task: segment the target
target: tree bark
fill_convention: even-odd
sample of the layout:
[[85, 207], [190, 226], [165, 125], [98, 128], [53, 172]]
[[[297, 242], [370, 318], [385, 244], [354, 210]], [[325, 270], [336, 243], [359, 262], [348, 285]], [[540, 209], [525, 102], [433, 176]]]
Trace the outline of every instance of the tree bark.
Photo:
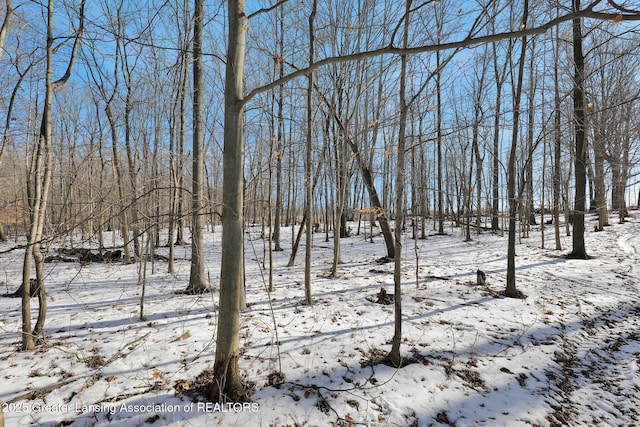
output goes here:
[[[404, 215], [404, 177], [405, 155], [405, 139], [408, 107], [406, 101], [407, 56], [401, 54], [400, 86], [399, 95], [399, 106], [400, 114], [399, 118], [398, 141], [396, 173], [396, 207], [395, 230], [394, 285], [394, 334], [392, 340], [392, 347], [385, 359], [385, 363], [398, 368], [402, 362], [400, 349], [402, 338], [402, 296], [401, 257], [402, 251], [402, 227]], [[408, 46], [411, 0], [406, 0], [404, 21], [403, 46]]]
[[0, 61], [4, 53], [4, 44], [6, 36], [10, 22], [12, 14], [13, 14], [14, 10], [12, 6], [12, 0], [5, 0], [5, 13], [1, 28], [0, 29]]
[[202, 32], [204, 21], [203, 0], [195, 0], [194, 11], [193, 67], [193, 149], [192, 194], [192, 249], [190, 275], [186, 293], [197, 294], [205, 292], [209, 290], [206, 280], [204, 242], [204, 174], [204, 146], [202, 126], [203, 122], [203, 94], [202, 57]]
[[494, 43], [494, 65], [496, 90], [493, 143], [492, 182], [491, 228], [493, 232], [497, 232], [499, 228], [499, 186], [500, 148], [500, 136], [501, 118], [502, 90], [503, 84], [506, 78], [506, 60], [501, 71], [498, 67], [498, 57], [496, 45]]
[[220, 277], [220, 306], [214, 366], [214, 381], [210, 390], [210, 397], [215, 401], [228, 399], [240, 400], [245, 397], [238, 370], [239, 348], [239, 314], [240, 294], [243, 290], [244, 269], [243, 224], [243, 151], [242, 118], [244, 109], [243, 100], [243, 74], [245, 51], [245, 39], [248, 26], [244, 0], [228, 0], [228, 46], [226, 62], [225, 83], [224, 150], [223, 168], [222, 239], [222, 253]]
[[[572, 217], [573, 223], [573, 250], [568, 256], [575, 259], [588, 259], [584, 238], [585, 228], [586, 180], [587, 148], [585, 126], [585, 91], [584, 78], [585, 66], [582, 45], [582, 36], [581, 19], [577, 18], [572, 20], [573, 42], [573, 56], [575, 69], [573, 97], [575, 138], [575, 203]], [[580, 11], [580, 0], [573, 0], [573, 11]]]
[[[512, 135], [511, 145], [508, 163], [507, 186], [509, 206], [508, 252], [507, 257], [507, 280], [505, 292], [505, 296], [514, 298], [522, 296], [516, 287], [515, 249], [516, 237], [516, 221], [518, 201], [516, 197], [516, 183], [517, 179], [516, 170], [516, 162], [520, 109], [527, 41], [526, 36], [522, 38], [522, 43], [518, 67], [517, 81], [514, 96], [513, 108]], [[522, 21], [522, 27], [526, 29], [528, 14], [528, 0], [524, 0], [524, 11]]]
[[[561, 129], [561, 104], [559, 82], [559, 75], [557, 67], [554, 67], [554, 155], [553, 178], [553, 215], [555, 246], [555, 250], [562, 250], [562, 246], [560, 236], [560, 211], [561, 189], [561, 144], [562, 140]], [[559, 48], [560, 38], [556, 37], [554, 52], [556, 62], [559, 57]], [[559, 30], [556, 29], [556, 36]]]
[[[282, 251], [280, 239], [282, 208], [282, 163], [284, 147], [284, 119], [283, 115], [284, 99], [284, 85], [280, 85], [278, 89], [277, 135], [276, 140], [276, 190], [274, 211], [274, 218], [272, 239], [275, 251]], [[278, 66], [279, 70], [279, 78], [284, 77], [284, 14], [280, 15], [279, 29], [280, 31], [278, 44], [280, 57]]]
[[[438, 230], [437, 234], [444, 235], [444, 203], [443, 199], [444, 195], [443, 188], [443, 163], [442, 146], [443, 142], [442, 121], [443, 111], [442, 113], [441, 73], [440, 68], [441, 64], [440, 59], [440, 51], [436, 51], [436, 66], [438, 70], [436, 77], [436, 96], [437, 112], [436, 135], [437, 159], [437, 200], [438, 222]], [[441, 31], [441, 26], [437, 26], [439, 35]]]
[[594, 134], [593, 148], [594, 160], [595, 201], [598, 218], [597, 231], [603, 231], [605, 226], [607, 225], [608, 215], [606, 201], [606, 195], [604, 163], [604, 135], [597, 131]]
[[[312, 184], [313, 166], [312, 154], [313, 146], [313, 121], [312, 117], [314, 78], [313, 71], [307, 75], [308, 81], [306, 104], [306, 122], [307, 126], [306, 143], [305, 172], [305, 216], [307, 224], [306, 231], [305, 265], [304, 270], [305, 292], [305, 303], [312, 306], [311, 281], [311, 258], [313, 231], [310, 225], [313, 214], [313, 193], [315, 186], [315, 179]], [[314, 50], [315, 46], [315, 33], [314, 25], [317, 9], [317, 0], [314, 0], [311, 13], [309, 17], [309, 65], [313, 63], [315, 54]]]

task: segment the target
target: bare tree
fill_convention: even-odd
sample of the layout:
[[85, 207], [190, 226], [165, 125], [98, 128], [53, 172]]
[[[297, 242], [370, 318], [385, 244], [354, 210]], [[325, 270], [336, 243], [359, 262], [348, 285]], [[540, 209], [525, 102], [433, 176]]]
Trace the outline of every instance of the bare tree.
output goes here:
[[2, 24], [0, 27], [0, 61], [4, 53], [4, 47], [6, 35], [9, 27], [11, 18], [14, 12], [14, 9], [12, 5], [12, 0], [5, 0], [5, 12]]
[[201, 293], [209, 290], [206, 280], [205, 269], [204, 234], [205, 201], [204, 188], [204, 154], [203, 126], [203, 93], [204, 89], [202, 73], [202, 32], [204, 21], [203, 0], [195, 0], [194, 15], [193, 62], [193, 154], [192, 189], [192, 244], [191, 267], [189, 283], [186, 293]]
[[[11, 17], [14, 11], [11, 0], [5, 0], [5, 14], [0, 30], [0, 61], [4, 53], [4, 47], [6, 35], [9, 27]], [[12, 96], [7, 115], [7, 119], [4, 133], [0, 148], [0, 165], [2, 165], [2, 160], [7, 143], [7, 137], [10, 121], [11, 114], [10, 113], [11, 108], [15, 95]], [[2, 222], [0, 220], [0, 241], [5, 241], [6, 239]], [[16, 86], [16, 90], [19, 85], [18, 83]]]
[[[305, 281], [305, 300], [307, 305], [312, 305], [311, 284], [311, 254], [313, 233], [310, 220], [313, 215], [313, 193], [316, 182], [312, 183], [313, 165], [312, 161], [313, 139], [313, 119], [312, 115], [313, 99], [313, 91], [314, 83], [313, 72], [308, 73], [307, 102], [306, 106], [307, 122], [306, 148], [305, 169], [305, 215], [307, 219], [306, 230], [306, 238], [304, 279]], [[315, 48], [315, 29], [314, 27], [317, 10], [317, 0], [314, 0], [311, 12], [309, 18], [309, 62], [310, 66], [314, 62]]]
[[[502, 93], [503, 87], [507, 77], [507, 66], [509, 61], [500, 61], [498, 51], [498, 43], [492, 42], [493, 52], [493, 64], [495, 80], [495, 96], [493, 141], [492, 158], [492, 181], [491, 228], [495, 233], [499, 228], [500, 192], [500, 164], [501, 160], [500, 151], [500, 135], [502, 111], [502, 101], [503, 97]], [[512, 43], [509, 39], [507, 51], [504, 56], [508, 59], [511, 55]]]
[[[569, 256], [571, 258], [584, 259], [588, 258], [584, 239], [585, 229], [586, 183], [587, 149], [585, 126], [585, 64], [583, 50], [582, 19], [577, 17], [572, 20], [572, 37], [574, 68], [573, 110], [575, 134], [575, 200], [572, 214], [573, 228], [573, 248]], [[580, 0], [572, 0], [574, 13], [582, 8]]]
[[[277, 135], [275, 139], [276, 182], [275, 196], [273, 232], [271, 237], [273, 242], [275, 251], [282, 251], [280, 236], [282, 210], [282, 169], [284, 145], [284, 130], [285, 126], [283, 113], [284, 103], [284, 85], [278, 86], [277, 115]], [[276, 60], [276, 65], [280, 79], [284, 76], [284, 13], [281, 7], [281, 15], [279, 18], [279, 31], [278, 44], [279, 54]], [[310, 45], [313, 43], [311, 39]]]
[[[401, 286], [402, 282], [401, 272], [402, 264], [402, 226], [404, 218], [404, 179], [406, 132], [408, 105], [406, 99], [407, 69], [407, 54], [400, 55], [401, 65], [399, 80], [399, 108], [400, 112], [398, 133], [397, 160], [395, 182], [396, 190], [395, 232], [394, 283], [394, 334], [392, 340], [392, 347], [384, 361], [392, 366], [399, 367], [402, 361], [400, 350], [402, 338], [402, 290]], [[403, 29], [402, 44], [404, 48], [408, 48], [409, 34], [409, 27], [411, 12], [411, 0], [406, 0], [403, 21]]]
[[472, 125], [472, 150], [476, 163], [475, 187], [476, 193], [476, 208], [477, 212], [475, 225], [478, 235], [481, 231], [482, 211], [482, 175], [484, 156], [481, 156], [479, 140], [480, 140], [480, 126], [484, 118], [485, 112], [482, 105], [486, 83], [487, 57], [487, 51], [484, 50], [481, 58], [482, 62], [480, 69], [480, 74], [474, 82], [474, 100], [473, 109], [474, 113]]
[[[513, 101], [513, 111], [511, 144], [508, 162], [507, 179], [507, 186], [509, 206], [508, 254], [507, 259], [507, 279], [505, 295], [509, 297], [520, 297], [521, 293], [516, 289], [515, 264], [516, 224], [517, 215], [516, 182], [517, 182], [516, 167], [516, 161], [518, 137], [520, 109], [520, 105], [523, 83], [524, 69], [527, 47], [527, 39], [524, 35], [521, 40], [521, 48], [518, 66], [517, 79]], [[521, 23], [521, 28], [526, 28], [529, 11], [529, 5], [528, 0], [524, 0], [523, 15]]]
[[222, 254], [220, 278], [220, 309], [214, 369], [214, 381], [210, 393], [213, 400], [228, 398], [233, 399], [242, 399], [245, 393], [241, 383], [238, 369], [239, 351], [238, 339], [240, 295], [244, 288], [243, 205], [243, 152], [242, 117], [244, 109], [243, 94], [243, 73], [245, 54], [245, 43], [248, 20], [245, 10], [244, 0], [228, 0], [228, 42], [225, 83], [224, 152], [222, 224]]
[[[41, 250], [44, 226], [47, 210], [53, 165], [52, 156], [53, 149], [52, 134], [52, 99], [54, 91], [64, 85], [71, 76], [84, 24], [84, 14], [85, 0], [80, 4], [79, 13], [79, 23], [75, 36], [70, 58], [64, 75], [58, 80], [53, 81], [53, 68], [54, 38], [53, 31], [54, 9], [53, 0], [49, 0], [47, 4], [47, 26], [45, 92], [42, 119], [34, 160], [30, 173], [33, 179], [30, 189], [30, 198], [29, 203], [31, 224], [28, 238], [28, 242], [24, 257], [22, 280], [22, 348], [26, 350], [32, 350], [35, 345], [35, 340], [40, 338], [43, 332], [46, 316], [47, 304], [44, 277], [44, 256]], [[38, 317], [35, 327], [31, 331], [31, 312], [30, 308], [31, 288], [31, 265], [32, 259], [35, 265], [39, 306]]]
[[[554, 134], [553, 132], [554, 146], [553, 185], [553, 216], [555, 243], [555, 250], [562, 250], [560, 235], [560, 218], [561, 178], [561, 148], [562, 144], [561, 131], [561, 106], [560, 87], [558, 67], [554, 67], [554, 110], [553, 114], [554, 118]], [[559, 37], [556, 38], [554, 45], [554, 58], [557, 62], [559, 58]], [[557, 27], [555, 32], [557, 36], [559, 30]]]

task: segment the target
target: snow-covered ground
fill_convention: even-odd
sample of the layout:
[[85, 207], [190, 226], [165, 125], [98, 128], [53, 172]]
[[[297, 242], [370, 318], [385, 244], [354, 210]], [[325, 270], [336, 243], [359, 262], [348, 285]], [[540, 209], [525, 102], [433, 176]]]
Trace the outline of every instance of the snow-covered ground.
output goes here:
[[[448, 228], [448, 235], [413, 241], [408, 233], [404, 240], [403, 331], [402, 353], [411, 363], [399, 369], [367, 363], [388, 352], [393, 331], [393, 306], [372, 302], [382, 287], [393, 293], [393, 264], [380, 264], [376, 261], [385, 254], [381, 236], [371, 243], [359, 235], [343, 239], [338, 278], [327, 278], [332, 258], [332, 242], [324, 242], [324, 234], [315, 234], [312, 292], [316, 303], [304, 306], [302, 246], [295, 267], [286, 268], [290, 250], [290, 230], [283, 229], [284, 252], [274, 252], [274, 293], [266, 293], [266, 255], [258, 229], [248, 231], [246, 244], [248, 309], [242, 314], [240, 370], [256, 387], [250, 403], [234, 405], [205, 404], [175, 393], [175, 385], [188, 386], [202, 372], [213, 367], [218, 292], [201, 296], [174, 295], [187, 286], [189, 248], [178, 248], [177, 274], [167, 274], [165, 261], [148, 265], [143, 322], [139, 320], [141, 291], [138, 266], [119, 263], [47, 263], [48, 308], [45, 345], [32, 352], [20, 352], [20, 299], [0, 298], [0, 392], [7, 427], [28, 425], [197, 426], [479, 426], [640, 425], [640, 301], [640, 219], [632, 218], [620, 225], [614, 217], [604, 232], [587, 232], [586, 240], [591, 260], [565, 260], [572, 238], [563, 236], [563, 251], [554, 251], [552, 227], [546, 229], [546, 249], [542, 249], [539, 226], [517, 245], [517, 287], [528, 297], [523, 300], [500, 297], [506, 274], [506, 237], [486, 232], [465, 243], [460, 229]], [[22, 251], [0, 254], [0, 293], [14, 292], [19, 283]], [[206, 235], [210, 280], [217, 290], [220, 253], [220, 232]], [[273, 371], [285, 373], [284, 384], [268, 385]], [[475, 285], [477, 268], [487, 273], [487, 286]], [[4, 243], [0, 252], [12, 246]]]

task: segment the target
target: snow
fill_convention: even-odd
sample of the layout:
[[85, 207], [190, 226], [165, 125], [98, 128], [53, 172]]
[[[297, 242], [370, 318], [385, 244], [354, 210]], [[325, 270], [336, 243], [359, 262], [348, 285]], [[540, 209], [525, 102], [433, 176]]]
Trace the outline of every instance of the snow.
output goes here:
[[[191, 381], [213, 365], [218, 293], [197, 296], [173, 294], [186, 287], [189, 273], [188, 248], [179, 248], [176, 274], [167, 274], [164, 261], [148, 267], [143, 321], [139, 320], [140, 289], [136, 264], [67, 263], [47, 264], [48, 310], [45, 345], [32, 352], [20, 352], [20, 299], [0, 298], [0, 394], [7, 426], [39, 425], [108, 426], [350, 426], [483, 426], [640, 425], [640, 307], [638, 303], [640, 220], [633, 218], [620, 225], [614, 217], [604, 232], [585, 234], [590, 260], [569, 260], [563, 257], [571, 248], [571, 237], [562, 236], [563, 251], [553, 251], [553, 228], [546, 228], [546, 249], [541, 249], [540, 226], [517, 242], [517, 287], [527, 296], [526, 300], [502, 298], [506, 274], [506, 237], [484, 232], [465, 243], [461, 229], [448, 227], [448, 235], [413, 241], [408, 232], [403, 241], [403, 356], [412, 362], [399, 369], [369, 362], [389, 352], [393, 329], [393, 306], [374, 303], [381, 287], [393, 294], [393, 265], [376, 262], [385, 254], [381, 235], [371, 243], [361, 235], [343, 239], [338, 277], [329, 279], [333, 243], [324, 241], [324, 233], [314, 235], [312, 306], [304, 305], [302, 246], [295, 267], [286, 267], [290, 253], [290, 228], [282, 228], [284, 252], [274, 252], [274, 293], [266, 293], [268, 257], [257, 227], [247, 232], [246, 256], [248, 309], [242, 313], [240, 337], [242, 374], [256, 386], [250, 403], [225, 405], [195, 401], [174, 391], [178, 381]], [[14, 292], [20, 282], [22, 250], [0, 254], [2, 293]], [[206, 235], [208, 274], [217, 289], [220, 254], [220, 231]], [[278, 370], [286, 375], [283, 384], [269, 385], [269, 375]], [[487, 273], [487, 286], [475, 285], [477, 268]], [[2, 243], [0, 251], [7, 251], [13, 244]]]

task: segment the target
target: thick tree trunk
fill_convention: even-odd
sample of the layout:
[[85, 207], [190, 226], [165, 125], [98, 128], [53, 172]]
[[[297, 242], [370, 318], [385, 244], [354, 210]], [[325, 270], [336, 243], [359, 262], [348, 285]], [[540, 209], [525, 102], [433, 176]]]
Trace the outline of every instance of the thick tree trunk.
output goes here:
[[[582, 46], [582, 40], [581, 19], [573, 19], [573, 52], [575, 69], [573, 98], [574, 112], [575, 142], [575, 203], [572, 217], [573, 223], [573, 249], [569, 256], [570, 258], [583, 259], [589, 258], [586, 252], [584, 236], [585, 232], [586, 181], [587, 148], [585, 126], [585, 96], [584, 77], [585, 67]], [[580, 10], [580, 0], [573, 0], [574, 11]]]
[[245, 397], [238, 370], [239, 348], [239, 315], [240, 295], [244, 288], [243, 203], [243, 139], [242, 135], [243, 97], [243, 73], [247, 19], [244, 0], [228, 0], [228, 47], [225, 80], [224, 155], [223, 166], [222, 239], [222, 253], [220, 277], [220, 306], [214, 367], [214, 381], [210, 390], [210, 397], [215, 401], [227, 399], [240, 400]]
[[202, 62], [202, 53], [203, 6], [203, 0], [196, 0], [194, 10], [193, 68], [193, 161], [192, 194], [192, 250], [190, 276], [186, 292], [192, 294], [199, 294], [209, 290], [206, 280], [204, 244], [204, 162], [204, 147], [202, 126], [203, 118], [203, 89]]

